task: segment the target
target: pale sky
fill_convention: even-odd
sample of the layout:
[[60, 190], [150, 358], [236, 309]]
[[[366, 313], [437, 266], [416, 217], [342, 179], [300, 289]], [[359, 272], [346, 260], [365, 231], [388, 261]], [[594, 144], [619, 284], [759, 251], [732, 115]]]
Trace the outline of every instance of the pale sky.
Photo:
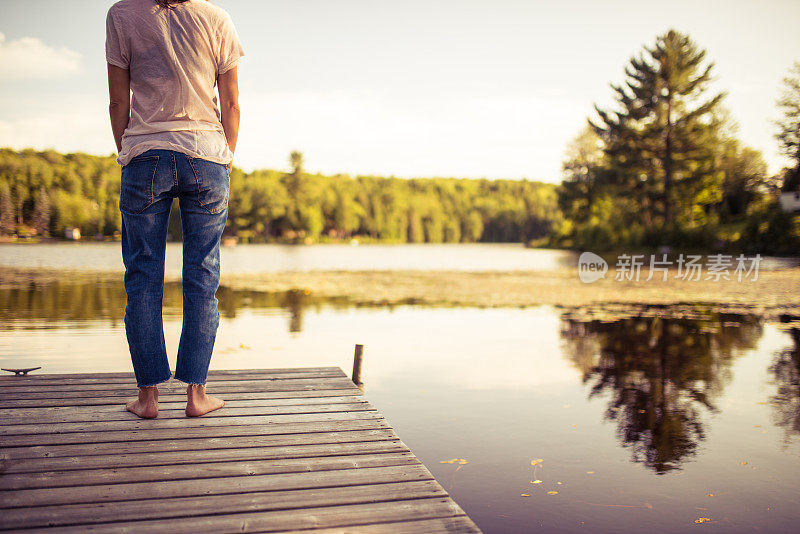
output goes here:
[[[314, 172], [385, 175], [520, 178], [559, 182], [566, 144], [582, 129], [594, 103], [608, 107], [613, 101], [609, 83], [622, 83], [627, 61], [671, 27], [690, 35], [715, 63], [716, 87], [729, 93], [725, 101], [740, 126], [739, 135], [745, 144], [762, 151], [773, 173], [784, 164], [773, 136], [779, 85], [794, 61], [800, 61], [800, 0], [724, 1], [701, 0], [661, 2], [583, 0], [552, 2], [497, 0], [213, 0], [232, 15], [245, 51], [239, 70], [242, 123], [234, 164], [248, 171], [258, 168], [286, 169], [290, 150], [303, 151], [307, 169]], [[115, 153], [107, 110], [108, 99], [104, 50], [106, 12], [113, 0], [1, 0], [0, 15], [0, 146], [46, 148], [102, 154]]]

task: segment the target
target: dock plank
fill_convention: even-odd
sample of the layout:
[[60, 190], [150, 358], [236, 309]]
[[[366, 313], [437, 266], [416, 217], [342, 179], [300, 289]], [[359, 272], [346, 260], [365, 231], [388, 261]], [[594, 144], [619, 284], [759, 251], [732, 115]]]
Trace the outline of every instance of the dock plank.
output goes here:
[[[346, 377], [332, 376], [320, 377], [272, 378], [256, 378], [244, 380], [209, 380], [206, 384], [208, 390], [213, 389], [217, 391], [255, 391], [262, 389], [291, 391], [311, 387], [318, 389], [327, 386], [326, 389], [332, 389], [336, 387], [346, 387], [353, 384]], [[59, 383], [46, 385], [38, 384], [4, 385], [0, 391], [5, 396], [14, 397], [14, 393], [29, 393], [32, 387], [36, 387], [37, 393], [56, 396], [68, 394], [106, 392], [110, 394], [124, 394], [137, 393], [138, 389], [135, 383], [128, 382], [124, 384], [108, 384], [100, 383], [76, 385]], [[159, 384], [159, 388], [169, 392], [184, 392], [188, 386], [174, 379]]]
[[[212, 532], [220, 534], [231, 534], [243, 532], [284, 532], [288, 529], [302, 528], [307, 529], [345, 527], [381, 522], [426, 518], [436, 518], [463, 515], [463, 510], [449, 497], [434, 497], [394, 501], [305, 508], [299, 509], [175, 518], [164, 518], [127, 522], [120, 522], [81, 526], [88, 531], [106, 533], [133, 533], [145, 528], [147, 532], [174, 534], [194, 534], [198, 532]], [[74, 532], [74, 527], [50, 527], [45, 529], [31, 528], [28, 532]]]
[[153, 423], [138, 418], [134, 420], [63, 423], [49, 424], [45, 427], [39, 424], [0, 425], [0, 436], [5, 436], [27, 434], [40, 434], [44, 430], [50, 433], [97, 432], [140, 429], [184, 428], [260, 424], [274, 424], [291, 422], [328, 421], [354, 419], [371, 419], [383, 417], [373, 409], [360, 409], [357, 410], [315, 413], [311, 411], [298, 414], [284, 414], [240, 416], [226, 416], [222, 413], [201, 418], [173, 419], [155, 419]]
[[481, 532], [398, 436], [385, 419], [339, 367], [210, 370], [206, 387], [226, 400], [225, 407], [198, 418], [185, 418], [186, 385], [173, 379], [159, 385], [159, 417], [145, 421], [126, 411], [123, 404], [137, 394], [133, 373], [45, 374], [0, 377], [0, 530], [64, 532], [131, 532], [143, 529], [154, 532], [347, 532], [360, 533]]
[[480, 534], [480, 531], [469, 517], [462, 515], [431, 519], [418, 519], [396, 522], [386, 522], [357, 525], [349, 525], [345, 527], [323, 528], [308, 530], [300, 530], [282, 531], [286, 534], [308, 534], [312, 532], [316, 534], [439, 534]]
[[[107, 410], [99, 411], [76, 408], [70, 411], [65, 410], [57, 413], [52, 407], [49, 411], [15, 413], [7, 414], [0, 411], [0, 420], [7, 426], [29, 424], [31, 420], [36, 420], [38, 424], [52, 424], [86, 422], [100, 422], [123, 421], [138, 419], [136, 415], [126, 410], [124, 405], [120, 404], [113, 410]], [[356, 399], [356, 401], [337, 403], [316, 403], [270, 406], [233, 406], [226, 403], [226, 411], [222, 414], [215, 412], [208, 414], [207, 418], [220, 417], [260, 415], [276, 415], [331, 412], [342, 412], [374, 410], [373, 406], [366, 401]], [[186, 416], [184, 408], [162, 408], [163, 404], [159, 402], [158, 420], [177, 419], [183, 420]]]
[[175, 439], [99, 442], [92, 443], [90, 448], [83, 444], [68, 444], [34, 445], [11, 447], [4, 449], [5, 456], [10, 459], [41, 458], [56, 458], [80, 455], [84, 457], [109, 454], [121, 455], [128, 454], [144, 454], [152, 452], [190, 451], [213, 450], [217, 449], [318, 444], [331, 444], [393, 440], [398, 439], [393, 430], [386, 428], [363, 430], [338, 429], [327, 432], [323, 431], [292, 434], [266, 434], [226, 436], [210, 436], [190, 438], [181, 436]]
[[75, 432], [63, 434], [29, 434], [6, 436], [0, 436], [0, 446], [14, 447], [35, 445], [117, 443], [150, 440], [202, 437], [247, 436], [283, 434], [303, 434], [311, 432], [323, 432], [355, 430], [364, 430], [390, 427], [383, 418], [361, 419], [347, 421], [317, 421], [294, 423], [280, 423], [206, 427], [148, 428], [133, 430], [94, 432]]
[[[13, 417], [34, 418], [38, 421], [42, 417], [70, 416], [76, 414], [97, 416], [110, 413], [119, 413], [125, 411], [123, 401], [112, 404], [100, 405], [86, 405], [35, 407], [0, 408], [0, 421], [4, 420], [11, 421]], [[353, 395], [343, 395], [341, 396], [319, 397], [260, 399], [225, 399], [227, 408], [251, 407], [294, 406], [363, 402], [363, 399]], [[186, 404], [186, 396], [182, 394], [179, 400], [165, 399], [165, 395], [159, 394], [159, 417], [171, 410], [179, 410], [182, 414]]]
[[[68, 400], [62, 397], [46, 397], [27, 399], [5, 399], [0, 394], [0, 408], [15, 408], [38, 407], [42, 408], [69, 406], [118, 406], [125, 403], [129, 396], [137, 394], [133, 391], [127, 396], [99, 396], [82, 397], [70, 396]], [[352, 388], [346, 389], [336, 389], [289, 391], [230, 392], [226, 393], [226, 400], [255, 400], [314, 398], [357, 395], [361, 393]], [[159, 392], [159, 402], [185, 402], [187, 394], [183, 391], [179, 393]]]
[[[326, 506], [425, 497], [446, 497], [446, 492], [433, 480], [416, 481], [293, 490], [261, 491], [239, 494], [210, 495], [202, 499], [191, 497], [173, 497], [160, 506], [157, 512], [161, 518], [195, 516], [222, 513], [250, 512], [296, 508], [299, 502], [304, 506]], [[115, 503], [113, 507], [100, 503], [47, 506], [4, 510], [4, 525], [11, 528], [23, 528], [101, 523], [115, 521], [132, 521], [152, 514], [153, 503], [151, 499], [137, 499]]]
[[340, 487], [362, 484], [373, 484], [434, 479], [425, 466], [412, 464], [377, 466], [369, 468], [336, 469], [246, 476], [205, 478], [200, 485], [195, 479], [177, 480], [162, 480], [157, 483], [147, 482], [119, 483], [101, 485], [51, 488], [39, 488], [0, 492], [0, 512], [7, 508], [68, 504], [93, 503], [112, 503], [141, 498], [144, 494], [155, 504], [159, 501], [177, 497], [195, 497], [200, 498], [211, 495], [248, 493], [254, 491], [304, 489], [326, 487]]
[[4, 467], [4, 473], [28, 473], [54, 471], [96, 469], [115, 469], [123, 461], [126, 467], [134, 467], [189, 464], [208, 462], [253, 461], [261, 459], [299, 458], [335, 456], [347, 454], [356, 454], [394, 452], [411, 452], [398, 439], [360, 442], [313, 444], [263, 447], [222, 448], [206, 450], [195, 450], [189, 455], [184, 451], [146, 452], [130, 454], [98, 454], [82, 456], [66, 456], [55, 458], [9, 459]]
[[101, 485], [115, 483], [214, 478], [248, 476], [277, 473], [304, 472], [392, 465], [406, 465], [414, 463], [416, 459], [410, 452], [395, 452], [379, 454], [359, 454], [303, 458], [283, 458], [264, 460], [251, 460], [204, 462], [195, 462], [188, 464], [144, 466], [130, 466], [110, 468], [35, 472], [15, 474], [5, 472], [0, 479], [0, 490], [15, 490], [25, 489]]

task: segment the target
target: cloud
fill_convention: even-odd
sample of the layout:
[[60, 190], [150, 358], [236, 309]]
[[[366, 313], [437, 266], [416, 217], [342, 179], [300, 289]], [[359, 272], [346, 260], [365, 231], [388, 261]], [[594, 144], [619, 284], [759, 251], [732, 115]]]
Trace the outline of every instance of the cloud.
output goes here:
[[24, 37], [11, 41], [6, 42], [6, 36], [0, 32], [0, 78], [7, 80], [53, 79], [64, 77], [79, 71], [81, 57], [79, 53], [63, 47], [57, 48], [50, 47], [37, 38], [31, 37]]
[[106, 155], [115, 152], [115, 148], [109, 120], [107, 102], [101, 94], [87, 94], [73, 95], [59, 99], [43, 99], [36, 96], [23, 96], [14, 101], [14, 105], [24, 112], [12, 114], [11, 110], [5, 106], [0, 105], [0, 119], [0, 146], [20, 149], [29, 147], [39, 149], [51, 148], [63, 152], [79, 151], [96, 154]]

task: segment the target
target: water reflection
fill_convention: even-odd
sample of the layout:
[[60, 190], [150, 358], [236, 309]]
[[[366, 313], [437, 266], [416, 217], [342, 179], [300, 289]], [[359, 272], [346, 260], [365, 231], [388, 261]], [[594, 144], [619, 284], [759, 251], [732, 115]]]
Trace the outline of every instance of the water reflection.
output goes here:
[[800, 435], [800, 317], [782, 316], [781, 322], [790, 326], [788, 332], [794, 345], [778, 352], [769, 368], [776, 386], [776, 392], [770, 403], [773, 408], [775, 424], [786, 430], [784, 441], [788, 444], [794, 435]]
[[38, 281], [33, 279], [26, 283], [0, 288], [0, 321], [3, 330], [11, 330], [17, 328], [49, 328], [60, 322], [70, 322], [72, 326], [82, 326], [102, 320], [107, 320], [114, 326], [124, 319], [125, 294], [121, 281], [105, 280], [87, 280], [80, 282], [69, 280], [58, 280]]
[[731, 361], [744, 350], [753, 348], [763, 332], [762, 319], [757, 316], [715, 312], [701, 307], [688, 307], [682, 311], [657, 307], [648, 308], [615, 314], [586, 312], [565, 314], [562, 319], [562, 336], [565, 341], [565, 354], [581, 372], [583, 382], [590, 386], [589, 398], [608, 394], [608, 405], [603, 418], [617, 423], [617, 436], [623, 446], [631, 449], [633, 459], [661, 475], [680, 468], [683, 462], [695, 455], [699, 444], [706, 436], [704, 417], [706, 413], [718, 411], [715, 402], [730, 379]]
[[[113, 327], [123, 323], [126, 300], [126, 295], [121, 280], [101, 279], [79, 281], [71, 280], [30, 281], [23, 285], [0, 288], [0, 329], [9, 330], [20, 329], [49, 329], [66, 322], [73, 327], [83, 327], [105, 320]], [[277, 292], [267, 292], [235, 290], [222, 286], [217, 293], [220, 315], [233, 320], [243, 309], [278, 309], [288, 311], [290, 332], [301, 332], [304, 312], [317, 311], [323, 306], [343, 309], [353, 307], [353, 303], [345, 297], [317, 297], [303, 290], [293, 290]], [[181, 316], [182, 311], [182, 286], [180, 282], [167, 282], [164, 287], [163, 314], [165, 318]]]

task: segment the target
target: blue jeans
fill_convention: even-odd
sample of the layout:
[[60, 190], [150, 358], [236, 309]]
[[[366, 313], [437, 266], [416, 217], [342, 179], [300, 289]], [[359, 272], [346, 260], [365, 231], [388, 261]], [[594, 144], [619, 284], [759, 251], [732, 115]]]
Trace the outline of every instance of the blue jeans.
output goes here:
[[122, 252], [125, 269], [124, 282], [127, 298], [124, 323], [138, 387], [154, 385], [169, 380], [171, 376], [164, 339], [162, 313], [167, 226], [173, 199], [178, 196], [183, 233], [183, 320], [174, 378], [189, 384], [205, 384], [219, 322], [218, 301], [215, 296], [220, 280], [220, 240], [227, 220], [230, 177], [227, 165], [189, 156], [180, 152], [162, 149], [153, 149], [135, 157], [122, 168], [119, 207], [122, 214]]

